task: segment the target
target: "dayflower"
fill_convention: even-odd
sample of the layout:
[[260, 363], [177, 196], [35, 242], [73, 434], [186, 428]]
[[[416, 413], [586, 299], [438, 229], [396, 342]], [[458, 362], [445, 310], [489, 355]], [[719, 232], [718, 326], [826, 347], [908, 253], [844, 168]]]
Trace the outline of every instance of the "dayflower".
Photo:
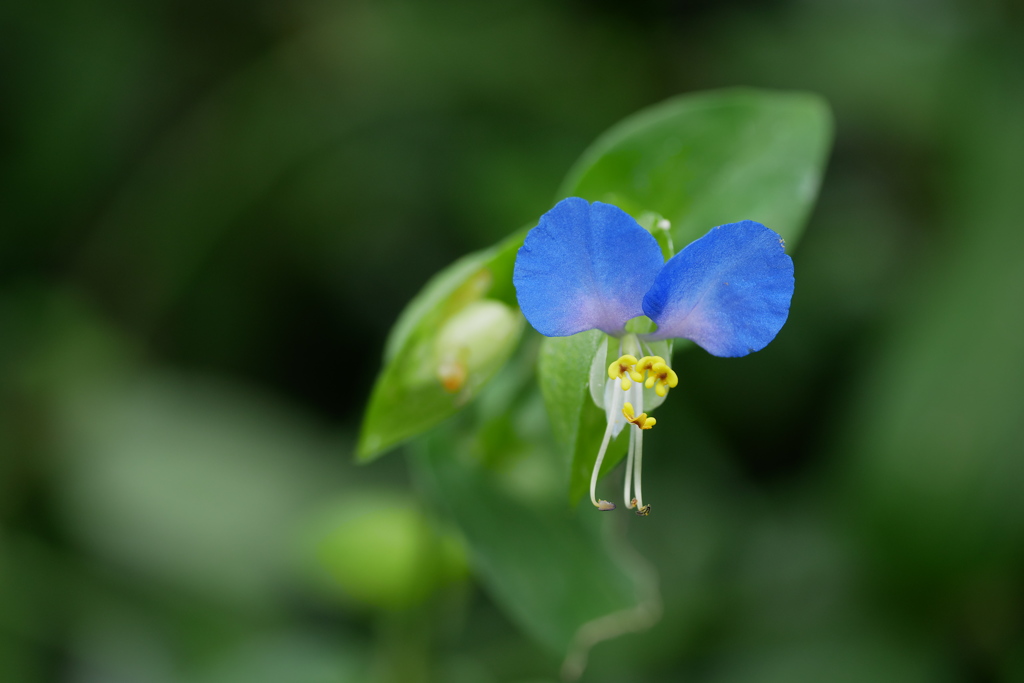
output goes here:
[[[655, 408], [679, 381], [668, 360], [655, 352], [667, 347], [657, 343], [670, 338], [690, 339], [715, 356], [739, 357], [764, 348], [777, 334], [787, 319], [794, 285], [792, 260], [784, 251], [784, 240], [772, 230], [750, 219], [716, 227], [665, 262], [656, 239], [624, 211], [612, 205], [568, 197], [542, 216], [517, 253], [513, 279], [520, 308], [531, 325], [544, 336], [559, 337], [596, 329], [618, 340], [618, 358], [606, 367], [606, 343], [600, 344], [592, 365], [591, 393], [598, 406], [606, 410], [607, 424], [591, 477], [591, 502], [602, 511], [616, 506], [595, 496], [598, 473], [610, 440], [631, 423], [623, 499], [641, 515], [649, 514], [650, 506], [643, 503], [641, 484], [642, 438], [656, 421], [643, 411]], [[648, 334], [627, 333], [625, 323], [644, 314], [658, 327]]]

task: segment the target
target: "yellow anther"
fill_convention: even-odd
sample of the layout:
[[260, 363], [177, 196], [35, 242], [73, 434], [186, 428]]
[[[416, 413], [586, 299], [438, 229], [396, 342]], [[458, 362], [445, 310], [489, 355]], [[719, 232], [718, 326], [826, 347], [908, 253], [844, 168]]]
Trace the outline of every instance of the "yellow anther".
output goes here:
[[645, 412], [637, 416], [634, 413], [634, 409], [630, 401], [623, 404], [623, 414], [627, 421], [635, 425], [642, 430], [647, 430], [652, 428], [656, 423], [656, 419], [648, 416]]
[[610, 379], [620, 379], [622, 390], [628, 390], [630, 383], [630, 378], [638, 382], [642, 381], [642, 375], [636, 372], [633, 367], [637, 362], [636, 356], [625, 354], [608, 366], [608, 374]]
[[614, 379], [618, 378], [625, 374], [629, 373], [637, 362], [636, 357], [628, 354], [622, 356], [611, 364], [608, 369], [609, 378]]
[[654, 388], [657, 395], [664, 398], [669, 388], [675, 388], [678, 383], [678, 376], [664, 361], [652, 364], [648, 371], [648, 376], [645, 385], [648, 388]]
[[665, 360], [659, 356], [645, 356], [639, 360], [636, 366], [636, 370], [640, 373], [650, 371], [653, 366], [658, 363], [664, 364]]
[[647, 504], [642, 507], [636, 510], [636, 514], [640, 516], [648, 516], [651, 511], [651, 505]]

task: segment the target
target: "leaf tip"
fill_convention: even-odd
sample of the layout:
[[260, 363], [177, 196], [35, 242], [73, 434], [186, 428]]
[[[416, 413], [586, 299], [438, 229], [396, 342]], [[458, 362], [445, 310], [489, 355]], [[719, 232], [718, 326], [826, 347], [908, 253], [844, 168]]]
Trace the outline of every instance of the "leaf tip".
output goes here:
[[380, 435], [364, 428], [361, 432], [353, 460], [358, 464], [367, 464], [377, 459], [386, 452], [392, 444], [385, 443]]

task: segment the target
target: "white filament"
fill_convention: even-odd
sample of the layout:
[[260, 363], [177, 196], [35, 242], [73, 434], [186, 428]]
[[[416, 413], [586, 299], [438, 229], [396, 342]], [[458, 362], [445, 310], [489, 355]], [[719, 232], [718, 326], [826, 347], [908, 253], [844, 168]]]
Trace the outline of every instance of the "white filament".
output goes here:
[[605, 401], [607, 425], [592, 473], [590, 485], [590, 495], [592, 503], [596, 508], [600, 505], [596, 496], [596, 486], [601, 466], [611, 438], [619, 433], [626, 422], [622, 412], [626, 393], [619, 388], [619, 379], [609, 379], [606, 384], [605, 391]]

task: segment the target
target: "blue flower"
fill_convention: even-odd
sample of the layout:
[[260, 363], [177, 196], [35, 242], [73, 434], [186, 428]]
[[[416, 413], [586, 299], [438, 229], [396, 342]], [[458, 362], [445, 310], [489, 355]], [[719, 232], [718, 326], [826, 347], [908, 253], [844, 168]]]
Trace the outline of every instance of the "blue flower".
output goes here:
[[[625, 212], [612, 205], [568, 197], [544, 215], [527, 236], [517, 255], [513, 278], [520, 307], [530, 324], [544, 336], [567, 336], [596, 328], [619, 340], [619, 358], [609, 366], [603, 393], [594, 386], [599, 375], [591, 374], [591, 390], [597, 404], [608, 412], [608, 424], [592, 477], [591, 500], [599, 509], [614, 509], [614, 505], [595, 497], [597, 474], [608, 443], [628, 423], [638, 427], [631, 432], [627, 463], [625, 500], [642, 515], [651, 509], [643, 504], [640, 481], [642, 434], [656, 422], [643, 413], [645, 402], [652, 410], [678, 380], [665, 359], [657, 354], [657, 342], [671, 338], [690, 339], [715, 356], [739, 357], [764, 348], [777, 334], [787, 319], [794, 285], [792, 260], [785, 252], [783, 238], [762, 224], [748, 220], [716, 227], [665, 262], [656, 239]], [[658, 326], [654, 332], [640, 335], [626, 333], [626, 322], [644, 314]], [[601, 345], [593, 367], [603, 369], [605, 345]], [[635, 475], [635, 496], [630, 495], [631, 481]]]

